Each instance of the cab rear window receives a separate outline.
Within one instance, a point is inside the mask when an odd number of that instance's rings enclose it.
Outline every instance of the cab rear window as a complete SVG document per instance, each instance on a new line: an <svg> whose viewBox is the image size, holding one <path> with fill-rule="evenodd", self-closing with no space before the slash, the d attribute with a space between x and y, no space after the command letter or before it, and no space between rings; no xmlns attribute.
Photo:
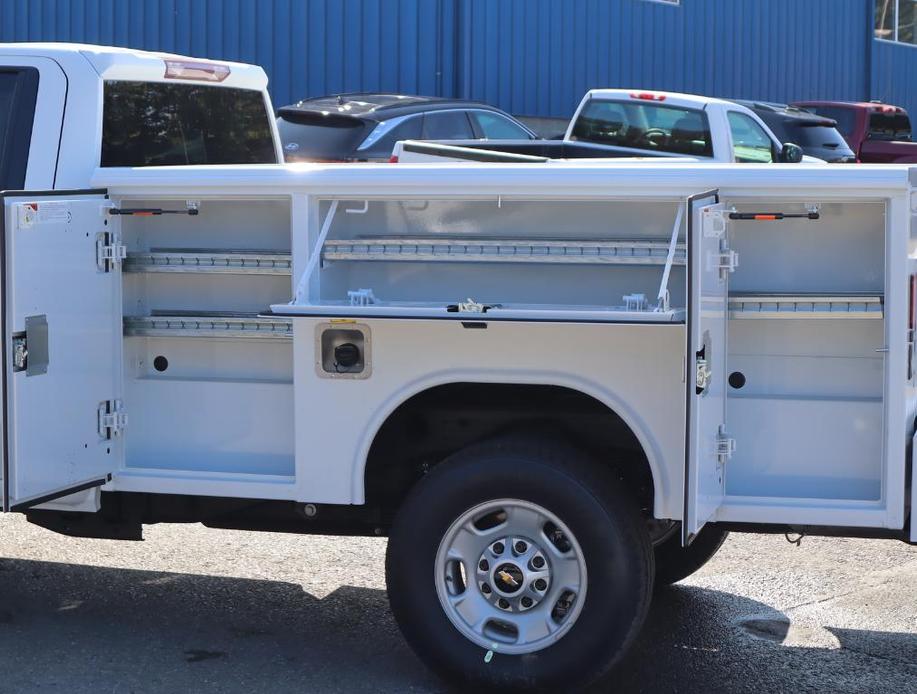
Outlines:
<svg viewBox="0 0 917 694"><path fill-rule="evenodd" d="M911 141L911 127L908 115L901 113L894 113L874 112L870 114L867 138L872 140L895 141Z"/></svg>
<svg viewBox="0 0 917 694"><path fill-rule="evenodd" d="M103 167L209 164L249 164L278 163L272 133L272 119L261 91L202 85L122 81L105 82L101 163Z"/></svg>
<svg viewBox="0 0 917 694"><path fill-rule="evenodd" d="M682 154L713 157L712 139L707 115L701 111L645 102L636 102L592 100L584 108L574 124L572 139L601 144Z"/></svg>

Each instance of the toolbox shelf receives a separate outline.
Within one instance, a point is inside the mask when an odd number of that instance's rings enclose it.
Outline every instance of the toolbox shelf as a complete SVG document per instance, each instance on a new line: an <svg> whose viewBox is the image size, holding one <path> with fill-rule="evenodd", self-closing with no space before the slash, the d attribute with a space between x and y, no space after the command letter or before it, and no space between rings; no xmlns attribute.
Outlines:
<svg viewBox="0 0 917 694"><path fill-rule="evenodd" d="M128 252L123 268L127 272L151 272L190 273L206 272L234 274L291 275L291 255L287 252L264 250L181 249L163 248L155 248L148 251Z"/></svg>
<svg viewBox="0 0 917 694"><path fill-rule="evenodd" d="M125 317L123 323L124 336L161 337L220 337L225 338L292 339L292 321L288 319L261 316L252 313L232 312L196 312L174 311L155 311L150 316Z"/></svg>
<svg viewBox="0 0 917 694"><path fill-rule="evenodd" d="M668 239L573 240L525 238L439 238L415 237L358 238L346 240L328 240L323 244L322 261L371 261L513 263L624 264L631 265L666 265L671 243ZM679 242L675 248L672 264L685 266L686 258L685 245Z"/></svg>
<svg viewBox="0 0 917 694"><path fill-rule="evenodd" d="M883 297L879 295L821 294L796 294L792 295L772 294L740 294L729 297L729 318L740 319L808 319L819 318L842 319L882 319L884 314L883 305Z"/></svg>

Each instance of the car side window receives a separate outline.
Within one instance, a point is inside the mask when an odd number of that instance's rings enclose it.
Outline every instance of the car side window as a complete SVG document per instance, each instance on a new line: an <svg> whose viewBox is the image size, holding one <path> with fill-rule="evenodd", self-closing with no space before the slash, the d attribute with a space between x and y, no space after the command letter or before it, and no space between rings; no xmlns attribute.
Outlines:
<svg viewBox="0 0 917 694"><path fill-rule="evenodd" d="M422 138L428 140L442 140L475 139L466 111L442 111L440 112L429 112L424 115L423 132Z"/></svg>
<svg viewBox="0 0 917 694"><path fill-rule="evenodd" d="M408 117L389 131L367 150L366 155L372 157L387 157L391 155L396 143L403 140L420 139L422 135L423 115Z"/></svg>
<svg viewBox="0 0 917 694"><path fill-rule="evenodd" d="M486 111L471 111L469 114L475 127L477 137L485 139L531 139L531 135L523 128L500 114Z"/></svg>
<svg viewBox="0 0 917 694"><path fill-rule="evenodd" d="M736 111L729 111L727 115L733 142L734 157L737 162L748 163L770 163L774 161L774 151L773 142L764 129L753 119L747 115Z"/></svg>

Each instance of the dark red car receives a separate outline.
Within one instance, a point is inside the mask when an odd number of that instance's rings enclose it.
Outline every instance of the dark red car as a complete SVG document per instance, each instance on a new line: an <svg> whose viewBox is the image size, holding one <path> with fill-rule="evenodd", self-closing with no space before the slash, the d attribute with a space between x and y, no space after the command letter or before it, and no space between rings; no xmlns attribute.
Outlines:
<svg viewBox="0 0 917 694"><path fill-rule="evenodd" d="M911 126L907 111L901 107L875 102L806 101L793 103L792 105L836 121L838 129L857 156L858 161L864 163L917 163L917 143L912 142Z"/></svg>

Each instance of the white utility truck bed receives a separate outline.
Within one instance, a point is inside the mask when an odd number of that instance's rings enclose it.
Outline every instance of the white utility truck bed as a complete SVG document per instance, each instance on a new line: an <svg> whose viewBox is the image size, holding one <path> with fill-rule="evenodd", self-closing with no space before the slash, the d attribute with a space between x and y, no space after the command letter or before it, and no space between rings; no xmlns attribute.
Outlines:
<svg viewBox="0 0 917 694"><path fill-rule="evenodd" d="M50 529L74 535L140 540L144 522L202 522L211 527L389 536L387 577L392 608L410 644L427 663L455 682L570 690L607 674L634 642L656 583L681 580L714 554L728 529L917 539L911 508L915 403L913 356L917 171L902 167L649 164L629 165L325 165L97 166L81 185L2 193L3 505ZM98 91L124 94L116 80L100 80Z"/></svg>

